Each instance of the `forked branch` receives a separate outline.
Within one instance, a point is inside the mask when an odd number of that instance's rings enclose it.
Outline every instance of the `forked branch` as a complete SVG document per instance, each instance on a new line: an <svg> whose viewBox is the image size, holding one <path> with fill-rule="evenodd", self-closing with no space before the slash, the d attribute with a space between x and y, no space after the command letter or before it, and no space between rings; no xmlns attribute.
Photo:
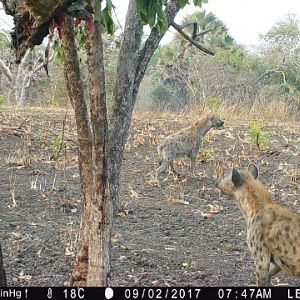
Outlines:
<svg viewBox="0 0 300 300"><path fill-rule="evenodd" d="M181 26L180 26L177 24L172 20L171 19L170 24L174 29L175 29L187 40L193 45L202 51L210 55L215 55L215 53L209 49L206 48L201 45L197 42L195 40L182 30Z"/></svg>

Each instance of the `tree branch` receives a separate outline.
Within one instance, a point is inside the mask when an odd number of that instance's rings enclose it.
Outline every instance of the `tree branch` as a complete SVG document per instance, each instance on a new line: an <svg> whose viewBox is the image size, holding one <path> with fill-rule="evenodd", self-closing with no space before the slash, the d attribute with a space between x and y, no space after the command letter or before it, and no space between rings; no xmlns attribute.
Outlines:
<svg viewBox="0 0 300 300"><path fill-rule="evenodd" d="M13 80L13 76L8 66L6 66L6 65L2 59L0 59L0 67L3 71L6 76L9 80L11 83Z"/></svg>
<svg viewBox="0 0 300 300"><path fill-rule="evenodd" d="M195 37L202 36L217 29L217 27L213 27L215 28L211 28L198 33L197 33Z"/></svg>
<svg viewBox="0 0 300 300"><path fill-rule="evenodd" d="M260 76L259 77L257 80L258 81L264 77L267 76L270 78L271 74L278 73L282 75L283 85L287 85L286 78L286 76L284 72L280 70L272 69L270 70L268 70L265 72Z"/></svg>
<svg viewBox="0 0 300 300"><path fill-rule="evenodd" d="M193 45L202 51L208 54L212 55L216 54L214 52L204 47L191 38L190 36L183 31L181 27L172 20L170 24L187 40Z"/></svg>
<svg viewBox="0 0 300 300"><path fill-rule="evenodd" d="M35 66L35 67L32 72L33 73L35 73L42 69L44 66L44 62L40 63L39 65ZM51 54L51 55L48 59L48 63L52 61L54 58L54 50Z"/></svg>

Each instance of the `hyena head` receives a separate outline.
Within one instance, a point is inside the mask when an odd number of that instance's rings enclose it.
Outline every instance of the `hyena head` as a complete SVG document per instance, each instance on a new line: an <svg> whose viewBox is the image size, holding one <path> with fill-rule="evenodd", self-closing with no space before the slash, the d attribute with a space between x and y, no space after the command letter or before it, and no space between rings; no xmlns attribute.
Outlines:
<svg viewBox="0 0 300 300"><path fill-rule="evenodd" d="M235 192L240 189L251 180L256 179L258 176L258 169L254 164L250 164L247 170L238 170L234 168L232 169L230 173L226 175L222 178L218 178L217 181L217 186L223 194L230 196L234 196Z"/></svg>
<svg viewBox="0 0 300 300"><path fill-rule="evenodd" d="M224 121L219 118L215 113L211 113L208 115L208 119L212 122L212 127L216 127L217 128L223 126L224 122Z"/></svg>

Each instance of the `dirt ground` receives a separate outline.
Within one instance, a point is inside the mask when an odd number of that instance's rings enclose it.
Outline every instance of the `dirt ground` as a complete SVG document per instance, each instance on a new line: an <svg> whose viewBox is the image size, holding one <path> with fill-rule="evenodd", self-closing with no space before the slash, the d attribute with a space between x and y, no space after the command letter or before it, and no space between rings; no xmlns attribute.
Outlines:
<svg viewBox="0 0 300 300"><path fill-rule="evenodd" d="M220 195L214 184L213 175L232 166L247 166L250 161L259 166L262 181L266 183L276 202L300 213L299 181L300 177L300 138L299 134L300 124L267 124L267 130L271 133L269 150L259 150L251 142L248 135L248 122L225 119L225 128L221 130L211 130L205 140L196 164L196 177L192 178L188 171L188 160L178 159L175 167L185 175L177 182L172 175L166 175L159 188L151 180L157 166L156 143L165 136L191 123L197 115L135 113L126 148L122 180L121 193L125 209L114 221L112 240L112 263L111 286L242 286L253 285L255 281L253 262L246 244L244 220L237 206L227 197ZM68 113L65 131L66 147L60 154L57 160L53 160L57 146L57 136L62 133L65 111L22 110L18 111L12 109L1 112L0 131L0 237L9 286L61 286L67 284L77 247L80 210L80 192L74 119ZM272 280L275 285L299 286L300 279L281 272Z"/></svg>

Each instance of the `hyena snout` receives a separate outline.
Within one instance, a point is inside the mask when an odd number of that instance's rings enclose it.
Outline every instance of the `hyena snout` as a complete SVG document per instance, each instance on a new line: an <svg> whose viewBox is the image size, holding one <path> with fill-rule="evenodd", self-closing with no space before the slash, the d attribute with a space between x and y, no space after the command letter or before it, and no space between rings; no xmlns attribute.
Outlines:
<svg viewBox="0 0 300 300"><path fill-rule="evenodd" d="M229 195L233 192L234 186L234 185L231 180L231 173L229 174L227 174L223 177L219 177L215 178L215 184L216 188L218 188L222 194Z"/></svg>
<svg viewBox="0 0 300 300"><path fill-rule="evenodd" d="M215 115L212 115L211 122L212 120L212 127L214 127L218 128L223 126L224 125L224 121L220 119L220 118Z"/></svg>
<svg viewBox="0 0 300 300"><path fill-rule="evenodd" d="M224 125L224 121L222 120L220 120L216 123L216 127L222 127Z"/></svg>

